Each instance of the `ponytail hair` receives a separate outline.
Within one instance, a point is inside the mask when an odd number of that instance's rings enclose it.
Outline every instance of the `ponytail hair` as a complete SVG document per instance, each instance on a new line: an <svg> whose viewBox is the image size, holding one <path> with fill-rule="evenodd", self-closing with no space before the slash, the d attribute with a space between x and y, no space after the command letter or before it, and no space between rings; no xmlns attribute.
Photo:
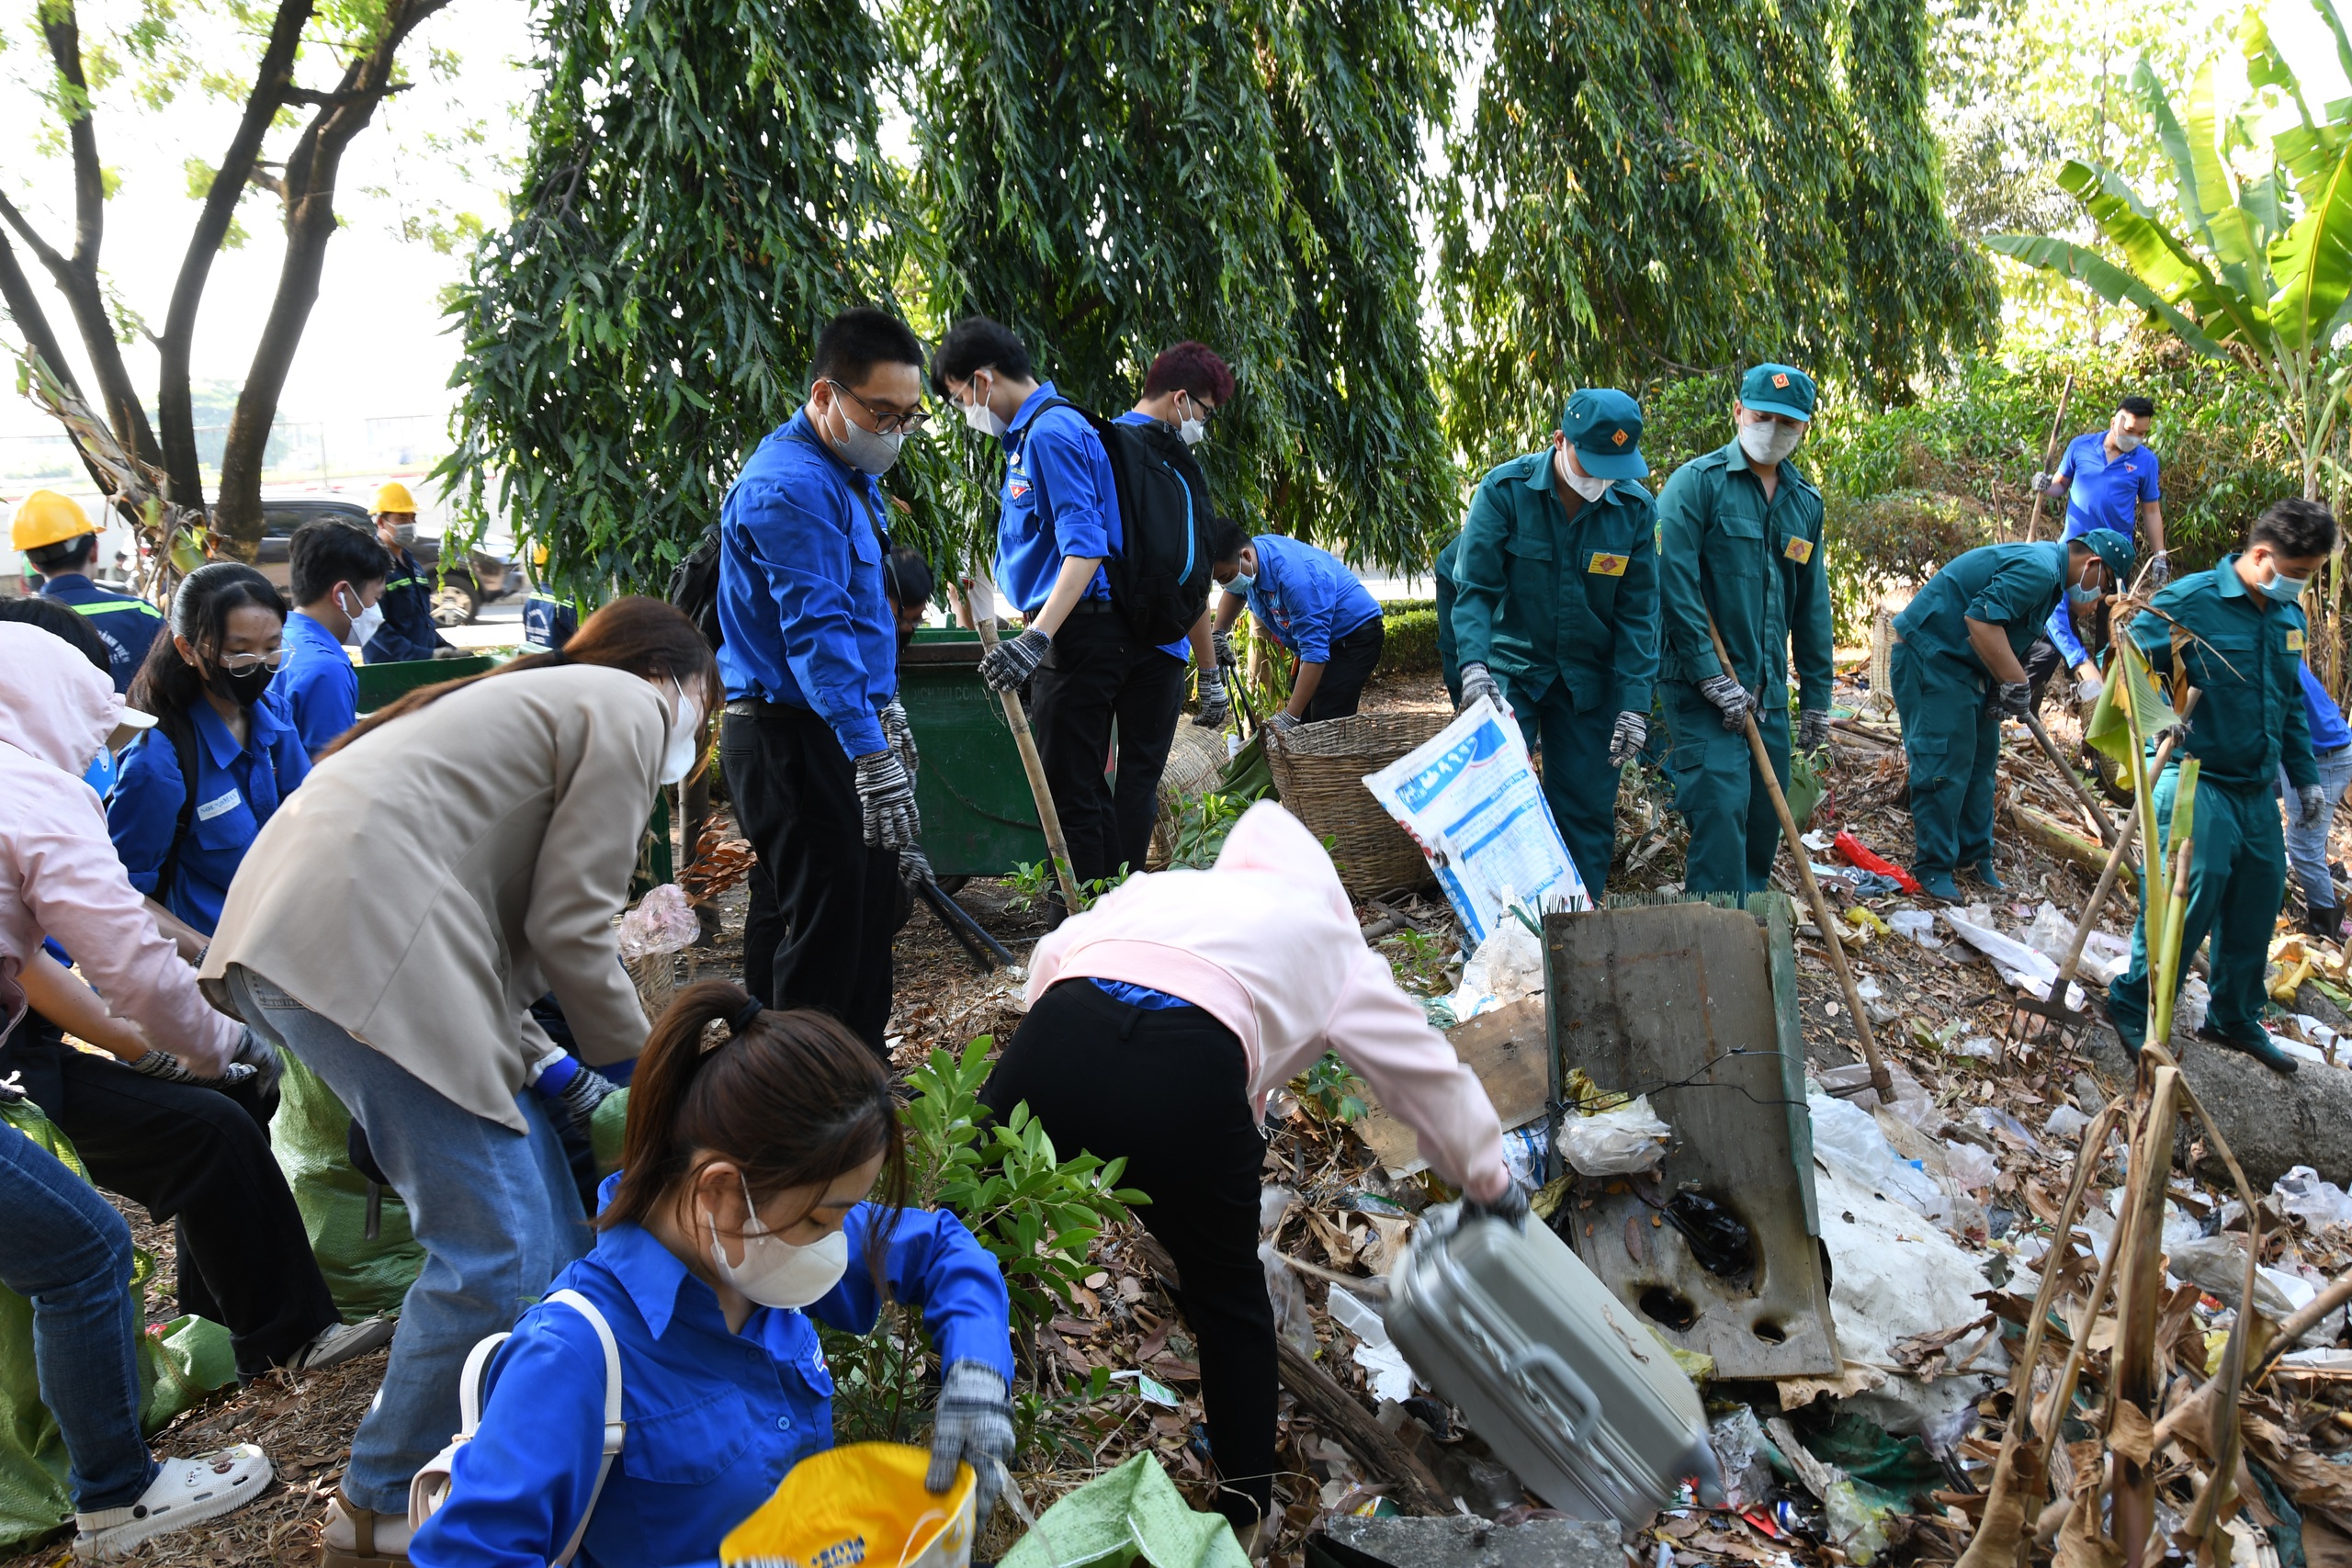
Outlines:
<svg viewBox="0 0 2352 1568"><path fill-rule="evenodd" d="M620 1179L596 1224L601 1227L646 1223L662 1202L678 1199L707 1156L720 1157L741 1169L755 1204L788 1189L822 1185L881 1156L884 1163L876 1200L894 1213L906 1205L908 1179L903 1134L888 1074L873 1052L834 1018L813 1010L759 1008L740 985L713 979L682 990L656 1022L630 1084ZM878 1283L889 1226L871 1232L868 1263Z"/></svg>

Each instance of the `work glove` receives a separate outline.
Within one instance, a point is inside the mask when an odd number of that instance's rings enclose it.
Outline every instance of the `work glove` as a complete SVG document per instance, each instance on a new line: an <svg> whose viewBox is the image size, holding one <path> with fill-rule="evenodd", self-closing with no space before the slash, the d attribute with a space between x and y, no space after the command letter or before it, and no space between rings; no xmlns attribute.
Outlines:
<svg viewBox="0 0 2352 1568"><path fill-rule="evenodd" d="M1265 727L1279 734L1293 730L1300 727L1303 721L1284 709L1272 712L1265 721Z"/></svg>
<svg viewBox="0 0 2352 1568"><path fill-rule="evenodd" d="M2315 823L2328 806L2324 788L2319 784L2297 786L2296 791L2300 822Z"/></svg>
<svg viewBox="0 0 2352 1568"><path fill-rule="evenodd" d="M1757 705L1756 697L1727 673L1720 673L1697 683L1702 697L1719 709L1724 728L1735 731L1741 729Z"/></svg>
<svg viewBox="0 0 2352 1568"><path fill-rule="evenodd" d="M917 844L910 844L899 849L898 873L900 883L911 894L917 892L923 885L935 879L934 873L926 856Z"/></svg>
<svg viewBox="0 0 2352 1568"><path fill-rule="evenodd" d="M2052 475L2047 471L2036 470L2031 480L2031 487L2034 491L2046 495L2054 482Z"/></svg>
<svg viewBox="0 0 2352 1568"><path fill-rule="evenodd" d="M862 808L864 842L870 848L901 849L920 839L921 827L913 784L898 755L888 748L855 760L855 786Z"/></svg>
<svg viewBox="0 0 2352 1568"><path fill-rule="evenodd" d="M1212 669L1201 672L1199 679L1200 709L1193 721L1201 728L1220 731L1231 721L1232 705L1226 681L1220 670Z"/></svg>
<svg viewBox="0 0 2352 1568"><path fill-rule="evenodd" d="M575 1069L551 1099L568 1111L579 1128L587 1129L597 1107L617 1090L617 1087L597 1071L575 1061Z"/></svg>
<svg viewBox="0 0 2352 1568"><path fill-rule="evenodd" d="M2031 708L2031 688L2030 682L1999 682L1987 708L2007 716L2023 719Z"/></svg>
<svg viewBox="0 0 2352 1568"><path fill-rule="evenodd" d="M2098 676L2084 677L2078 682L2076 692L2078 704L2095 704L2101 696L2104 688L2103 682Z"/></svg>
<svg viewBox="0 0 2352 1568"><path fill-rule="evenodd" d="M955 1483L958 1461L971 1464L977 1477L975 1528L987 1522L994 1507L1005 1463L1013 1456L1014 1436L1012 1408L1005 1379L996 1370L976 1359L955 1360L945 1370L935 1410L925 1489L943 1494Z"/></svg>
<svg viewBox="0 0 2352 1568"><path fill-rule="evenodd" d="M1052 638L1041 630L1031 626L1011 642L1001 642L982 657L978 670L989 687L999 693L1017 690L1051 659Z"/></svg>
<svg viewBox="0 0 2352 1568"><path fill-rule="evenodd" d="M241 1028L239 1043L232 1057L232 1066L241 1065L253 1068L257 1089L266 1096L275 1092L282 1073L282 1061L275 1045L247 1026Z"/></svg>
<svg viewBox="0 0 2352 1568"><path fill-rule="evenodd" d="M2168 554L2160 550L2152 555L2147 564L2151 588L2161 588L2168 582L2170 575Z"/></svg>
<svg viewBox="0 0 2352 1568"><path fill-rule="evenodd" d="M1213 629L1212 637L1216 660L1220 671L1238 668L1238 661L1227 629Z"/></svg>
<svg viewBox="0 0 2352 1568"><path fill-rule="evenodd" d="M206 1077L192 1070L170 1051L151 1047L143 1055L125 1065L135 1072L164 1081L225 1089L256 1077L256 1070L251 1064L232 1061L218 1077Z"/></svg>
<svg viewBox="0 0 2352 1568"><path fill-rule="evenodd" d="M1498 711L1508 715L1511 712L1498 682L1484 663L1473 662L1462 666L1462 697L1457 712L1475 705L1482 696L1491 701Z"/></svg>
<svg viewBox="0 0 2352 1568"><path fill-rule="evenodd" d="M1510 1181L1500 1195L1489 1201L1465 1198L1463 1204L1463 1218L1488 1217L1501 1221L1515 1230L1524 1233L1530 1211L1530 1201L1526 1192L1516 1181Z"/></svg>
<svg viewBox="0 0 2352 1568"><path fill-rule="evenodd" d="M879 711L878 717L888 746L899 758L908 776L911 779L919 773L920 758L905 709L898 699L894 698Z"/></svg>
<svg viewBox="0 0 2352 1568"><path fill-rule="evenodd" d="M1608 761L1611 767L1620 767L1638 754L1646 741L1647 728L1646 715L1634 711L1623 711L1616 718L1608 752Z"/></svg>
<svg viewBox="0 0 2352 1568"><path fill-rule="evenodd" d="M1826 708L1800 708L1797 741L1798 750L1807 753L1815 753L1826 748L1829 741L1829 711Z"/></svg>

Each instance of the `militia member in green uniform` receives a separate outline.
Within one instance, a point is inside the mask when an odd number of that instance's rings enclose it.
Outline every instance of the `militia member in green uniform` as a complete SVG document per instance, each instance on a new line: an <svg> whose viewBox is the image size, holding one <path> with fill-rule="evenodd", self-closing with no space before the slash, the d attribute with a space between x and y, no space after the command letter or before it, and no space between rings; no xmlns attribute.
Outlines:
<svg viewBox="0 0 2352 1568"><path fill-rule="evenodd" d="M1658 654L1655 499L1638 480L1649 471L1638 447L1643 421L1638 401L1620 390L1589 388L1571 396L1549 447L1500 465L1481 480L1450 564L1452 638L1464 705L1487 695L1519 719L1532 747L1541 743L1545 799L1589 895L1599 903L1611 868L1620 770L1645 744Z"/></svg>
<svg viewBox="0 0 2352 1568"><path fill-rule="evenodd" d="M2169 584L2132 624L2132 637L2160 673L2174 668L2173 623L2186 635L2178 653L2188 684L2203 692L2179 748L2200 761L2194 805L2193 846L2180 953L2184 962L2211 934L2211 1003L2199 1038L2251 1055L2278 1073L2293 1074L2297 1063L2274 1044L2261 1025L2268 942L2283 901L2286 864L2280 811L2272 791L2281 766L2306 817L2324 806L2300 681L2308 628L2299 603L2303 588L2334 549L2337 527L2324 506L2299 498L2276 502L2255 522L2244 551ZM2109 1015L2128 1049L2136 1054L2147 1032L2148 1006L2145 879L2129 970L2109 988ZM2167 837L2178 777L2177 764L2162 773L2153 795L2155 820Z"/></svg>
<svg viewBox="0 0 2352 1568"><path fill-rule="evenodd" d="M1826 744L1833 678L1831 611L1822 546L1824 507L1819 492L1788 460L1804 437L1815 408L1816 387L1806 374L1784 364L1762 364L1746 373L1735 406L1736 439L1675 469L1657 500L1662 643L1659 683L1672 741L1667 765L1690 832L1685 886L1692 893L1748 894L1764 889L1778 845L1778 820L1753 763L1743 724L1752 711L1781 788L1789 782L1788 667L1792 648L1800 688L1800 746L1810 752ZM1709 635L1710 617L1723 638L1732 666L1718 660Z"/></svg>
<svg viewBox="0 0 2352 1568"><path fill-rule="evenodd" d="M1960 899L1954 871L1972 867L1988 888L2003 888L1994 866L1994 792L2003 716L2023 717L2030 709L2031 684L2023 661L2059 603L2093 604L2132 575L2132 542L2111 530L2097 529L2071 540L1998 544L1966 551L1937 572L1894 623L1900 640L1892 651L1890 676L1902 723L1915 836L1914 874L1928 894L1951 902Z"/></svg>

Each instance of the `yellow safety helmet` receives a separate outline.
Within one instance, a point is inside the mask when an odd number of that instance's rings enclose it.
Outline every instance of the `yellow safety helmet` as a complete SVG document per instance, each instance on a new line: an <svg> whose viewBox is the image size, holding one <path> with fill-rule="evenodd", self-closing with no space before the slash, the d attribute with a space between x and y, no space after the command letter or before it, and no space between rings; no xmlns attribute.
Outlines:
<svg viewBox="0 0 2352 1568"><path fill-rule="evenodd" d="M375 514L394 513L415 514L419 509L412 494L404 485L397 481L387 481L377 492L370 509Z"/></svg>
<svg viewBox="0 0 2352 1568"><path fill-rule="evenodd" d="M71 498L45 488L32 491L17 508L12 524L12 548L21 551L43 547L98 531L81 506Z"/></svg>

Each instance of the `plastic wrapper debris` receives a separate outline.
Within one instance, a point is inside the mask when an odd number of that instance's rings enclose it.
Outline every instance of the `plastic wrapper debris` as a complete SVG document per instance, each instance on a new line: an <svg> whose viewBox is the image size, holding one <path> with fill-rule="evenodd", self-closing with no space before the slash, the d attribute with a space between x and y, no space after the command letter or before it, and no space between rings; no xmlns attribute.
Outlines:
<svg viewBox="0 0 2352 1568"><path fill-rule="evenodd" d="M2127 968L2131 951L2128 939L2094 927L2087 934L2077 966L2077 975L2103 986L2111 985ZM2024 943L2056 963L2062 964L2073 940L2076 918L2062 912L2054 904L2043 900L2021 938Z"/></svg>
<svg viewBox="0 0 2352 1568"><path fill-rule="evenodd" d="M1493 933L1479 942L1464 967L1460 985L1446 1004L1457 1021L1464 1021L1544 991L1544 954L1541 941L1526 922L1506 910Z"/></svg>
<svg viewBox="0 0 2352 1568"><path fill-rule="evenodd" d="M1933 932L1935 919L1931 911L1914 909L1893 911L1887 918L1888 926L1897 935L1928 949L1939 949L1945 945L1944 940Z"/></svg>
<svg viewBox="0 0 2352 1568"><path fill-rule="evenodd" d="M1544 1171L1549 1157L1550 1135L1544 1122L1540 1120L1519 1128L1507 1131L1504 1135L1504 1152L1507 1167L1514 1183L1532 1192L1539 1190L1545 1185Z"/></svg>
<svg viewBox="0 0 2352 1568"><path fill-rule="evenodd" d="M2004 981L2039 998L2046 998L2058 973L2057 962L2035 949L1994 929L1988 917L1982 924L1945 909L1941 917L1959 937L1991 960ZM2086 1004L2081 986L2069 983L2065 1005L2079 1010Z"/></svg>
<svg viewBox="0 0 2352 1568"><path fill-rule="evenodd" d="M1329 1310L1332 1318L1358 1340L1351 1358L1365 1373L1368 1383L1376 1399L1401 1403L1411 1396L1414 1382L1413 1374L1401 1351L1391 1341L1380 1312L1342 1287L1334 1283L1329 1289Z"/></svg>
<svg viewBox="0 0 2352 1568"><path fill-rule="evenodd" d="M2352 1224L2352 1199L2342 1188L2320 1179L2312 1167L2295 1166L2273 1186L2272 1192L2279 1198L2284 1212L2303 1223L2306 1227L2315 1232L2332 1224Z"/></svg>
<svg viewBox="0 0 2352 1568"><path fill-rule="evenodd" d="M1999 1055L1998 1044L1990 1035L1976 1035L1955 1040L1948 1048L1952 1054L1981 1060L1996 1060Z"/></svg>
<svg viewBox="0 0 2352 1568"><path fill-rule="evenodd" d="M1891 1505L1872 1503L1862 1498L1850 1480L1841 1479L1831 1485L1825 1500L1825 1512L1832 1540L1858 1568L1865 1568L1888 1546L1884 1519L1893 1509Z"/></svg>
<svg viewBox="0 0 2352 1568"><path fill-rule="evenodd" d="M1926 1089L1899 1062L1889 1061L1890 1098L1883 1101L1871 1085L1871 1075L1867 1064L1859 1062L1812 1072L1815 1081L1838 1099L1867 1111L1883 1108L1912 1126L1934 1134L1943 1126L1943 1119Z"/></svg>
<svg viewBox="0 0 2352 1568"><path fill-rule="evenodd" d="M2069 1143L2075 1141L2090 1122L2091 1118L2073 1106L2062 1104L2052 1111L2043 1130L2046 1138Z"/></svg>
<svg viewBox="0 0 2352 1568"><path fill-rule="evenodd" d="M691 944L699 935L699 922L683 890L676 884L664 884L650 890L637 906L622 916L617 931L621 958L631 961L659 953L677 952Z"/></svg>
<svg viewBox="0 0 2352 1568"><path fill-rule="evenodd" d="M1919 1163L1900 1158L1872 1116L1857 1104L1812 1089L1808 1094L1815 1159L1843 1172L1854 1182L1904 1204L1921 1217L1940 1222L1950 1212L1948 1197Z"/></svg>
<svg viewBox="0 0 2352 1568"><path fill-rule="evenodd" d="M2213 1294L2233 1309L2237 1307L2245 1256L2243 1235L2227 1233L2166 1246L2168 1272ZM2282 1269L2257 1266L2254 1306L2276 1324L2315 1298L2317 1288L2309 1281ZM2299 1344L2315 1348L2330 1346L2342 1335L2346 1315L2340 1307L2302 1336Z"/></svg>
<svg viewBox="0 0 2352 1568"><path fill-rule="evenodd" d="M1948 1140L1945 1145L1947 1168L1954 1181L1962 1190L1973 1193L1989 1188L1999 1174L1998 1162L1991 1153L1973 1145Z"/></svg>
<svg viewBox="0 0 2352 1568"><path fill-rule="evenodd" d="M1262 1241L1258 1248L1279 1337L1304 1356L1313 1359L1320 1349L1302 1282L1271 1241Z"/></svg>
<svg viewBox="0 0 2352 1568"><path fill-rule="evenodd" d="M2175 1005L2175 1033L2191 1034L2204 1026L2211 1003L2211 989L2202 976L2191 974L2184 983Z"/></svg>
<svg viewBox="0 0 2352 1568"><path fill-rule="evenodd" d="M1898 1015L1897 1010L1883 998L1883 992L1875 978L1864 977L1858 982L1856 989L1872 1023L1880 1026L1892 1022Z"/></svg>
<svg viewBox="0 0 2352 1568"><path fill-rule="evenodd" d="M1662 1159L1673 1129L1654 1114L1645 1095L1622 1109L1566 1120L1560 1134L1562 1153L1568 1164L1585 1177L1629 1175L1655 1168Z"/></svg>
<svg viewBox="0 0 2352 1568"><path fill-rule="evenodd" d="M1741 1512L1770 1502L1773 1487L1772 1472L1767 1455L1769 1442L1750 1406L1740 1404L1711 1423L1710 1440L1724 1481L1727 1506Z"/></svg>
<svg viewBox="0 0 2352 1568"><path fill-rule="evenodd" d="M1837 853L1864 872L1884 878L1897 888L1916 897L1922 893L1921 886L1907 872L1871 851L1849 830L1840 829L1831 843Z"/></svg>

